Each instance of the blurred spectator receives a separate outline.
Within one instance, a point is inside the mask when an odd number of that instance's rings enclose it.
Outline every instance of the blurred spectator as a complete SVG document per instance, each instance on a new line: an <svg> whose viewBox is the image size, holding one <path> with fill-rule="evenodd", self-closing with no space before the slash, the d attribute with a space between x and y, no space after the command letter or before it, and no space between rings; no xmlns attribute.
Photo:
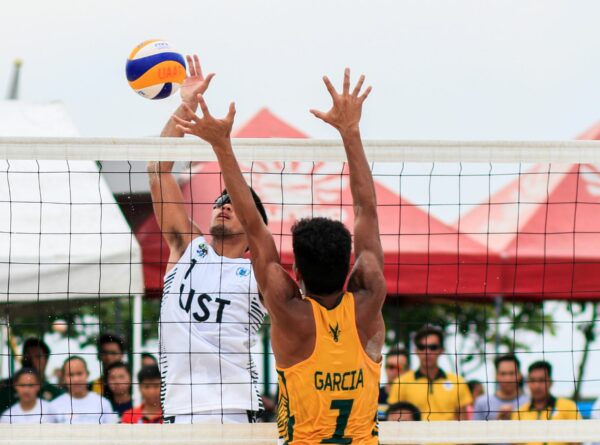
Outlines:
<svg viewBox="0 0 600 445"><path fill-rule="evenodd" d="M379 406L378 408L380 420L384 420L388 407L387 402L392 384L398 377L407 371L408 361L408 351L404 348L392 347L385 356L385 369L387 380L387 384L380 387L378 402Z"/></svg>
<svg viewBox="0 0 600 445"><path fill-rule="evenodd" d="M155 356L149 353L145 352L141 354L141 364L142 368L146 367L147 366L158 366L158 362Z"/></svg>
<svg viewBox="0 0 600 445"><path fill-rule="evenodd" d="M19 401L3 412L0 418L0 423L5 424L29 424L52 423L61 423L61 417L57 416L50 404L46 401L38 398L41 387L41 383L40 378L36 370L31 368L22 368L13 376L14 387Z"/></svg>
<svg viewBox="0 0 600 445"><path fill-rule="evenodd" d="M88 390L88 382L89 374L85 360L78 356L71 356L63 363L63 374L68 393L60 396L50 403L56 413L63 416L65 423L76 424L93 424L118 423L118 417L113 411L110 402L96 393Z"/></svg>
<svg viewBox="0 0 600 445"><path fill-rule="evenodd" d="M582 418L574 401L562 398L556 398L551 394L550 390L552 386L552 367L547 361L539 361L530 365L528 370L527 385L530 393L531 401L525 404L517 411L513 412L512 417L513 420L574 420ZM567 444L557 442L544 445L565 445ZM536 443L530 443L527 445L539 445Z"/></svg>
<svg viewBox="0 0 600 445"><path fill-rule="evenodd" d="M420 364L418 370L407 372L394 381L391 390L387 404L392 405L400 401L408 402L414 405L420 410L423 420L463 420L467 418L466 407L472 403L472 396L463 378L452 373L443 371L438 365L438 359L444 353L443 345L444 335L441 329L429 326L425 326L416 333L414 340Z"/></svg>
<svg viewBox="0 0 600 445"><path fill-rule="evenodd" d="M98 339L97 344L98 358L101 364L101 376L97 379L90 383L90 390L111 400L112 396L110 392L110 389L107 384L106 371L111 364L123 361L125 349L123 338L113 333L103 333Z"/></svg>
<svg viewBox="0 0 600 445"><path fill-rule="evenodd" d="M512 354L507 354L496 357L494 361L496 373L496 377L497 389L495 393L476 398L474 405L473 420L506 420L511 418L513 411L517 410L530 401L528 397L524 395L521 386L522 376L520 370L520 363L517 357Z"/></svg>
<svg viewBox="0 0 600 445"><path fill-rule="evenodd" d="M471 380L467 382L467 385L471 393L473 399L476 400L476 399L484 394L484 389L482 384L483 383L478 380Z"/></svg>
<svg viewBox="0 0 600 445"><path fill-rule="evenodd" d="M22 364L23 368L32 368L37 372L41 380L41 390L40 397L47 401L50 401L64 393L60 388L49 383L46 379L45 374L46 368L50 354L50 350L47 344L43 340L36 338L29 338L25 340L22 349ZM17 401L17 395L14 388L13 377L0 382L0 412L5 410Z"/></svg>
<svg viewBox="0 0 600 445"><path fill-rule="evenodd" d="M131 409L133 405L131 394L132 384L131 374L127 365L121 361L110 365L106 370L107 385L110 391L111 397L110 401L114 410L121 417L124 412Z"/></svg>
<svg viewBox="0 0 600 445"><path fill-rule="evenodd" d="M467 385L474 401L476 401L478 397L482 396L484 394L484 390L483 386L481 382L477 380L471 380L467 382ZM469 420L473 420L473 413L474 409L472 404L466 407L467 413L467 417Z"/></svg>
<svg viewBox="0 0 600 445"><path fill-rule="evenodd" d="M385 420L390 421L421 421L421 413L417 407L410 403L406 402L399 402L392 405L390 405L387 411Z"/></svg>
<svg viewBox="0 0 600 445"><path fill-rule="evenodd" d="M163 423L160 394L161 382L161 375L158 366L154 365L150 365L142 368L138 374L139 387L142 398L142 404L123 413L122 418L122 423L130 424Z"/></svg>

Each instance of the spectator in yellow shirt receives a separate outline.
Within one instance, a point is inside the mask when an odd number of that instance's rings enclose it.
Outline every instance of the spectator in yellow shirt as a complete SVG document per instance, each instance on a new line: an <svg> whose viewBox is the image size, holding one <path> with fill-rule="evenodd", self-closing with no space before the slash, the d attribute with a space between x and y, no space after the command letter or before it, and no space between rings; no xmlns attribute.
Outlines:
<svg viewBox="0 0 600 445"><path fill-rule="evenodd" d="M539 361L529 365L527 383L531 398L531 402L524 404L519 410L514 412L512 416L512 420L574 420L582 418L574 401L567 399L554 397L550 392L552 384L552 368L549 362L543 361ZM560 441L553 443L548 443L544 445L568 445ZM542 445L541 443L530 443L526 445Z"/></svg>
<svg viewBox="0 0 600 445"><path fill-rule="evenodd" d="M437 327L426 326L416 333L414 340L420 364L418 370L408 372L402 375L393 382L388 399L389 406L398 402L409 402L418 408L424 421L451 420L467 420L467 406L471 405L473 401L468 387L463 378L455 374L442 370L438 365L439 358L444 352L443 344L444 336L443 331Z"/></svg>

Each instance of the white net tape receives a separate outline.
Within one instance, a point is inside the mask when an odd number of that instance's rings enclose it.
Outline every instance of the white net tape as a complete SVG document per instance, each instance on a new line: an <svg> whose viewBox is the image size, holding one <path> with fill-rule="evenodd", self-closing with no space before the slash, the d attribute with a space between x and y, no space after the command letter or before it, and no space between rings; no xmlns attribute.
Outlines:
<svg viewBox="0 0 600 445"><path fill-rule="evenodd" d="M364 146L369 161L386 162L543 162L566 163L600 163L600 141L547 141L543 142L529 141L365 141ZM91 160L115 160L130 161L153 160L194 161L215 161L216 157L209 146L197 139L187 138L151 138L129 139L107 138L0 138L0 159ZM300 139L234 139L234 148L239 161L264 161L268 160L289 161L309 161L332 162L346 160L341 142L334 140Z"/></svg>
<svg viewBox="0 0 600 445"><path fill-rule="evenodd" d="M271 445L276 444L277 429L275 424L263 424L243 425L232 425L22 425L0 426L0 444L26 445L43 443L50 445L68 444L89 445L94 444L117 445L142 444L146 445L187 444L228 444ZM454 443L490 443L565 442L572 443L591 442L600 438L600 421L596 420L586 421L565 421L549 422L531 421L509 422L505 421L435 422L381 422L380 427L380 445Z"/></svg>

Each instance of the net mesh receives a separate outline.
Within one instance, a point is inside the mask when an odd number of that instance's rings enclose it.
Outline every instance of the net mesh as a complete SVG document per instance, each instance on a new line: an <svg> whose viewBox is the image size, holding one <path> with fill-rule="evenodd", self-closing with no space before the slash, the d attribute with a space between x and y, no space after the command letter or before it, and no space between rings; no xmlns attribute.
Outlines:
<svg viewBox="0 0 600 445"><path fill-rule="evenodd" d="M600 170L600 144L593 142L437 142L369 141L365 143L376 187L388 296L384 311L387 329L382 386L405 402L411 390L389 384L402 370L419 368L420 358L414 333L429 324L445 332L445 350L437 362L444 371L464 377L458 388L475 379L483 385L482 405L463 404L466 392L450 393L451 403L442 406L430 397L421 408L421 424L382 424L381 443L479 443L570 442L598 440L596 421L579 420L559 422L493 421L500 410L492 398L500 386L494 364L496 357L511 352L520 359L524 404L530 392L527 368L541 359L553 365L551 394L578 402L557 411L594 418L593 402L600 390L595 372L600 359L596 336L597 302L600 297ZM98 424L118 405L119 384L103 382L101 361L116 351L98 351L98 340L103 332L125 339L122 360L129 364L134 405L141 401L137 373L150 355L162 362L163 396L167 386L185 388L184 410L205 396L224 409L229 396L243 391L250 411L267 410L262 421L273 421L277 384L266 319L259 330L262 311L249 288L239 294L247 307L244 320L238 323L226 319L231 306L222 288L202 300L196 286L168 289L188 318L183 324L165 316L163 295L169 250L153 213L145 160L176 160L176 179L183 192L183 206L203 232L208 233L212 205L224 185L211 148L191 140L142 139L138 140L0 138L0 227L1 368L4 410L18 402L12 384L16 372L25 364L39 367L23 349L26 338L43 339L50 347L41 396L52 400L54 387L69 384L60 373L64 360L76 354L85 360L90 377L113 403L104 406L99 400L82 412ZM338 142L307 140L236 140L234 146L247 180L262 198L285 267L292 269L290 226L301 217L326 216L353 226L352 202L343 150ZM100 441L113 443L187 441L274 443L274 424L225 429L216 426L127 428L104 425L90 429L72 426L6 427L10 444L41 440ZM226 352L223 346L199 351L187 339L170 343L162 337L172 324L189 331L202 322L208 331L243 332L249 349ZM244 375L222 370L231 357L242 357L247 369ZM220 370L211 377L196 378L198 365L214 361ZM168 380L164 370L179 360L182 356L189 369ZM489 422L434 422L457 413ZM72 403L55 413L60 422L74 422ZM452 382L441 378L432 388L451 392ZM8 412L9 424L29 416L17 410ZM399 363L393 348L406 349L407 363ZM246 279L245 263L235 264L233 273ZM227 414L247 417L245 408ZM379 410L382 419L387 408L384 397ZM194 267L190 256L185 263L185 272ZM195 255L207 246L193 245ZM423 386L416 380L404 388Z"/></svg>

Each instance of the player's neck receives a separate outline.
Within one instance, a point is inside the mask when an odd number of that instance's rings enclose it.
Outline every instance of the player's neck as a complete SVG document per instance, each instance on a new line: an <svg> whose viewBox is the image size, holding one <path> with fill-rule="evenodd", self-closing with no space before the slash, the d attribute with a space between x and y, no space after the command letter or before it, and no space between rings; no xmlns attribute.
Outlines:
<svg viewBox="0 0 600 445"><path fill-rule="evenodd" d="M211 245L215 252L220 256L231 258L239 258L243 257L247 247L245 240L245 238L241 238L236 236L227 236L221 237L213 236L211 243Z"/></svg>
<svg viewBox="0 0 600 445"><path fill-rule="evenodd" d="M113 394L113 400L115 403L120 405L128 402L131 401L131 396L127 393L123 393L125 394Z"/></svg>
<svg viewBox="0 0 600 445"><path fill-rule="evenodd" d="M319 295L312 293L308 292L307 295L311 298L317 302L322 306L328 309L331 309L339 304L344 294L344 290L340 290L329 294Z"/></svg>

